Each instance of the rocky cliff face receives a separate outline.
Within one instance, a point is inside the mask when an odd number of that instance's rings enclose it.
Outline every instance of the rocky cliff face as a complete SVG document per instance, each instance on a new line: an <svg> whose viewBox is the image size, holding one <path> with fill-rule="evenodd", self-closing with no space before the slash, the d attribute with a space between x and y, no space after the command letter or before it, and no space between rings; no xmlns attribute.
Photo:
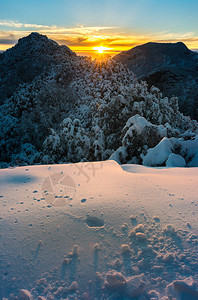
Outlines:
<svg viewBox="0 0 198 300"><path fill-rule="evenodd" d="M148 43L120 53L113 58L117 61L121 62L125 65L141 80L146 80L149 86L155 85L160 89L165 96L178 96L180 109L185 115L189 115L193 118L198 119L198 53L189 50L183 43L179 42L180 43Z"/></svg>

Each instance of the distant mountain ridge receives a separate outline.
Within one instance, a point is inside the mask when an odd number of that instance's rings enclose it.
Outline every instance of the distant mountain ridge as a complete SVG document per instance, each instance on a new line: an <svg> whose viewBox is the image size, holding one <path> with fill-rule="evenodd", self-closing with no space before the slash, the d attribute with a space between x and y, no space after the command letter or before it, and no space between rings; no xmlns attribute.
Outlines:
<svg viewBox="0 0 198 300"><path fill-rule="evenodd" d="M151 42L117 54L114 58L117 62L121 62L125 65L136 75L138 79L147 81L150 86L155 85L162 91L164 95L169 97L174 96L178 96L180 109L185 115L189 115L193 118L198 119L198 53L189 50L184 43L180 42L176 43L153 43Z"/></svg>
<svg viewBox="0 0 198 300"><path fill-rule="evenodd" d="M141 77L144 72L144 76L152 72L156 69L180 64L184 67L192 66L192 61L198 62L198 54L188 49L185 44L181 42L175 43L158 43L151 42L135 47L127 51L124 51L118 54L113 58L125 64L136 74L137 77Z"/></svg>

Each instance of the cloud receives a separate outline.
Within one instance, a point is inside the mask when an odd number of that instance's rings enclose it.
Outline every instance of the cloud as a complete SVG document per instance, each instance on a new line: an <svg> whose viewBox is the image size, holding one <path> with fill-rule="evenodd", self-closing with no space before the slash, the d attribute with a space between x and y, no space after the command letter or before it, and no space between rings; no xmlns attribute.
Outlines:
<svg viewBox="0 0 198 300"><path fill-rule="evenodd" d="M27 27L31 28L44 29L51 28L48 26L43 25L31 24L26 24L10 20L0 20L0 26L3 26L15 28L24 28L22 27L27 28Z"/></svg>
<svg viewBox="0 0 198 300"><path fill-rule="evenodd" d="M128 29L124 31L120 28L112 26L108 27L104 26L85 26L80 24L70 28L53 25L52 26L46 25L22 23L10 20L0 20L0 26L3 30L0 31L0 49L5 49L12 45L14 45L19 38L29 35L32 31L36 31L47 36L60 44L64 44L68 46L73 50L79 52L93 52L93 48L101 45L110 48L112 52L117 52L129 49L138 45L152 41L155 42L174 42L183 41L188 47L196 49L198 48L198 36L193 32L179 33L163 31L164 32L146 33L134 33Z"/></svg>
<svg viewBox="0 0 198 300"><path fill-rule="evenodd" d="M30 29L35 29L41 31L53 33L58 33L81 34L89 34L95 32L107 30L111 30L116 27L96 26L87 26L79 25L71 28L58 26L56 25L49 26L49 25L32 24L26 23L21 23L16 21L8 20L0 20L0 26L16 28L25 29L29 28Z"/></svg>
<svg viewBox="0 0 198 300"><path fill-rule="evenodd" d="M60 38L58 36L58 39L55 35L54 39L56 39L56 41L60 44L64 44L70 46L76 46L87 45L87 38L85 37L76 37Z"/></svg>
<svg viewBox="0 0 198 300"><path fill-rule="evenodd" d="M12 45L17 42L17 40L11 39L6 39L0 38L0 44L3 44Z"/></svg>

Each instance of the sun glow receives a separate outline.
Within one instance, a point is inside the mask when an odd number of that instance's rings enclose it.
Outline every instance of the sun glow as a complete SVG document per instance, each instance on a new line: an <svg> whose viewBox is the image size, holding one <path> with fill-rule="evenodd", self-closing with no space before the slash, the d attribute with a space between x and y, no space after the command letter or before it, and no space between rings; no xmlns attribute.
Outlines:
<svg viewBox="0 0 198 300"><path fill-rule="evenodd" d="M98 51L98 53L102 54L104 51L109 50L111 49L106 47L100 46L98 47L94 47L93 49L97 51Z"/></svg>

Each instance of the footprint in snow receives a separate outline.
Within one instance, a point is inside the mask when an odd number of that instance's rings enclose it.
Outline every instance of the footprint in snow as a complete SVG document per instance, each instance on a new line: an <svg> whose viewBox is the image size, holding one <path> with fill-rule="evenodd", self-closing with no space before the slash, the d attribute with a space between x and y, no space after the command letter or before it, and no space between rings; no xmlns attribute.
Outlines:
<svg viewBox="0 0 198 300"><path fill-rule="evenodd" d="M104 225L104 220L95 216L88 216L85 221L88 227L103 227Z"/></svg>

